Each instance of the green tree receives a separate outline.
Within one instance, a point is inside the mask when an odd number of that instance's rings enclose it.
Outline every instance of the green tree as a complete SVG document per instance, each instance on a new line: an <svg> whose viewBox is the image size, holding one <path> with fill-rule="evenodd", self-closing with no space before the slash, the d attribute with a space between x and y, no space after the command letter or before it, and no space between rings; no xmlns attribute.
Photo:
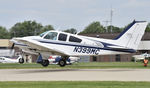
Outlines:
<svg viewBox="0 0 150 88"><path fill-rule="evenodd" d="M47 25L43 27L41 31L41 33L45 32L46 31L54 30L53 26L51 25Z"/></svg>
<svg viewBox="0 0 150 88"><path fill-rule="evenodd" d="M122 29L118 27L112 26L112 33L117 33L122 32ZM107 29L108 31L106 32L110 33L111 31L111 26L108 26Z"/></svg>
<svg viewBox="0 0 150 88"><path fill-rule="evenodd" d="M150 23L148 23L146 30L146 32L150 32Z"/></svg>
<svg viewBox="0 0 150 88"><path fill-rule="evenodd" d="M82 34L95 33L104 33L105 32L105 28L99 23L101 22L95 21L97 22L93 22L90 24L81 32L79 33Z"/></svg>
<svg viewBox="0 0 150 88"><path fill-rule="evenodd" d="M21 37L35 35L41 34L40 33L43 26L41 24L34 21L25 21L21 23L16 23L10 30L11 37Z"/></svg>
<svg viewBox="0 0 150 88"><path fill-rule="evenodd" d="M0 26L0 39L9 39L10 38L10 34L9 33L5 27Z"/></svg>
<svg viewBox="0 0 150 88"><path fill-rule="evenodd" d="M75 34L77 33L77 30L73 28L69 29L63 31L65 32Z"/></svg>

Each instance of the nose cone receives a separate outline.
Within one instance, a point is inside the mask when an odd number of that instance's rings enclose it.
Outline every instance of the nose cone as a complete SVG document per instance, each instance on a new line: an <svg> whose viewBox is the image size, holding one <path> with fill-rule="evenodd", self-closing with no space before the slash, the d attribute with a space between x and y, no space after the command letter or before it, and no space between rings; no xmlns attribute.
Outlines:
<svg viewBox="0 0 150 88"><path fill-rule="evenodd" d="M25 40L40 39L43 39L39 36L29 36L25 37L19 37L11 39L10 42L15 43L20 43Z"/></svg>

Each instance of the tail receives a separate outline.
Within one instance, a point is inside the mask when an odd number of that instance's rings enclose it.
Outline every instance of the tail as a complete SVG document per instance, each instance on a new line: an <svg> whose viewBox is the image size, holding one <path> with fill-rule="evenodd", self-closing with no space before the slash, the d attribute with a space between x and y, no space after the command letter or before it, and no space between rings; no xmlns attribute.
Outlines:
<svg viewBox="0 0 150 88"><path fill-rule="evenodd" d="M115 38L119 44L120 45L127 48L131 48L137 50L139 44L143 35L144 35L145 30L148 23L149 22L143 21L133 21L119 36Z"/></svg>

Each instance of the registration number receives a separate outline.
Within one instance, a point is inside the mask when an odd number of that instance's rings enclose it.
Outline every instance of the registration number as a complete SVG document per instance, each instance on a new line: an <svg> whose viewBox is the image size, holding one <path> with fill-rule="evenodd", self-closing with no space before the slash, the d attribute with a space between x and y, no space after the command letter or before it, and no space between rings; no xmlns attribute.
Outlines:
<svg viewBox="0 0 150 88"><path fill-rule="evenodd" d="M98 54L100 51L100 49L94 48L81 47L77 46L79 47L75 47L73 51L73 52L84 53L89 54L93 54L98 55Z"/></svg>

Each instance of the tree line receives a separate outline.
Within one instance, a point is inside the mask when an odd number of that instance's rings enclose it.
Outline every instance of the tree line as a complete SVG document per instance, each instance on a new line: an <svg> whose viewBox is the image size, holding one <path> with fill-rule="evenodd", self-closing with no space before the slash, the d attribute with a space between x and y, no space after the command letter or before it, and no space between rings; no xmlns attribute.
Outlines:
<svg viewBox="0 0 150 88"><path fill-rule="evenodd" d="M38 23L35 21L26 21L22 22L19 22L14 25L14 26L9 29L4 28L6 27L0 26L0 39L9 39L15 37L20 37L29 36L38 35L43 32L51 30L55 30L53 26L52 25L48 25L44 26L40 23ZM97 33L117 33L122 32L124 28L128 26L129 24L126 26L122 28L121 28L114 26L110 26L112 25L105 27L98 21L94 21L96 22L93 22L86 27L85 28L84 30L79 33L80 34L89 34L94 33L92 34ZM70 33L75 34L77 33L77 29L73 28L69 28L71 29L66 29L62 31ZM150 32L150 23L149 23L146 29L146 32Z"/></svg>

